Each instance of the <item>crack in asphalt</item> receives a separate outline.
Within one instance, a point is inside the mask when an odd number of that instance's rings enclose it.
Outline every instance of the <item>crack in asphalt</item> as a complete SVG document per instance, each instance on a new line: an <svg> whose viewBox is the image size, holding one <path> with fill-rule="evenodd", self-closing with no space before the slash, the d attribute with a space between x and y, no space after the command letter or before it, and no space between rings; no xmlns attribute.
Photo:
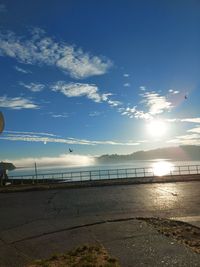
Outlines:
<svg viewBox="0 0 200 267"><path fill-rule="evenodd" d="M45 232L41 234L36 235L28 237L18 240L12 242L9 244L14 244L25 241L30 240L41 237L45 236L62 232L67 231L89 227L97 225L109 223L116 222L121 222L125 221L138 220L138 218L136 217L131 217L127 218L113 219L99 221L97 222L85 224L73 226L53 231Z"/></svg>
<svg viewBox="0 0 200 267"><path fill-rule="evenodd" d="M47 204L47 205L44 212L45 216L44 217L49 213L52 212L56 213L51 217L55 218L60 214L63 209L63 208L56 207L53 202L56 196L59 192L58 190L54 192L48 197L46 204ZM49 209L50 211L47 210Z"/></svg>

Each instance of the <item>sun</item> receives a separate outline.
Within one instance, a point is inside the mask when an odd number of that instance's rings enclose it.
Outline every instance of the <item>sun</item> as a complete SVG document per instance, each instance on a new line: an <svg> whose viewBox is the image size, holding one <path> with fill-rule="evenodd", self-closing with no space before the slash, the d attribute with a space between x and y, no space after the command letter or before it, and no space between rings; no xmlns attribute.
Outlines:
<svg viewBox="0 0 200 267"><path fill-rule="evenodd" d="M167 125L164 121L160 120L154 120L150 121L147 125L147 129L148 133L149 134L154 137L160 137L166 134L167 130Z"/></svg>
<svg viewBox="0 0 200 267"><path fill-rule="evenodd" d="M172 163L165 161L161 161L157 162L152 165L153 169L154 175L159 176L163 176L169 174L170 174L171 170L172 172L174 168L172 167L174 167Z"/></svg>

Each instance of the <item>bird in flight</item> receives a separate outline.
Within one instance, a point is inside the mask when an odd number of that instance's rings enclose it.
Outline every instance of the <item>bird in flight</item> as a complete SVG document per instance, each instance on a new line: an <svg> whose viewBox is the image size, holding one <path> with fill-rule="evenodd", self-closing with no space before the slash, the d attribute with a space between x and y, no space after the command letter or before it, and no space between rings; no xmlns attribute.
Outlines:
<svg viewBox="0 0 200 267"><path fill-rule="evenodd" d="M69 148L69 152L72 153L73 151L73 150Z"/></svg>
<svg viewBox="0 0 200 267"><path fill-rule="evenodd" d="M188 96L186 94L184 98L187 99L188 99Z"/></svg>

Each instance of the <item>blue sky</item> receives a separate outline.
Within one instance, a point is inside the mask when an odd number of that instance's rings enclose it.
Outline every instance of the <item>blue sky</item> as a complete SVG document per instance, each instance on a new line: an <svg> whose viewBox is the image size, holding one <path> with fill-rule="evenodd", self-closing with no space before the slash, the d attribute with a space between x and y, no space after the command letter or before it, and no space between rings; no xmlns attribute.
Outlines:
<svg viewBox="0 0 200 267"><path fill-rule="evenodd" d="M0 2L0 67L1 71L0 86L0 109L4 115L6 123L4 133L0 135L0 158L9 160L25 158L59 157L68 154L69 147L74 149L74 154L79 155L123 154L165 146L175 146L185 144L200 144L200 116L199 112L200 84L200 1L136 1L132 0L114 1L77 1L53 1L9 0Z"/></svg>

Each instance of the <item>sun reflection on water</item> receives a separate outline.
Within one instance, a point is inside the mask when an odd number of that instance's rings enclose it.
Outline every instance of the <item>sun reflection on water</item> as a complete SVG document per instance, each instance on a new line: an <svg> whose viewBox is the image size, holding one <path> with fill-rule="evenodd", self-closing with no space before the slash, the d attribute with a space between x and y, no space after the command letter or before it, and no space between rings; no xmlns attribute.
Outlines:
<svg viewBox="0 0 200 267"><path fill-rule="evenodd" d="M156 162L152 164L152 168L153 168L154 175L158 176L162 176L170 174L171 170L172 172L173 170L174 165L172 163L165 161L158 161L160 162Z"/></svg>

